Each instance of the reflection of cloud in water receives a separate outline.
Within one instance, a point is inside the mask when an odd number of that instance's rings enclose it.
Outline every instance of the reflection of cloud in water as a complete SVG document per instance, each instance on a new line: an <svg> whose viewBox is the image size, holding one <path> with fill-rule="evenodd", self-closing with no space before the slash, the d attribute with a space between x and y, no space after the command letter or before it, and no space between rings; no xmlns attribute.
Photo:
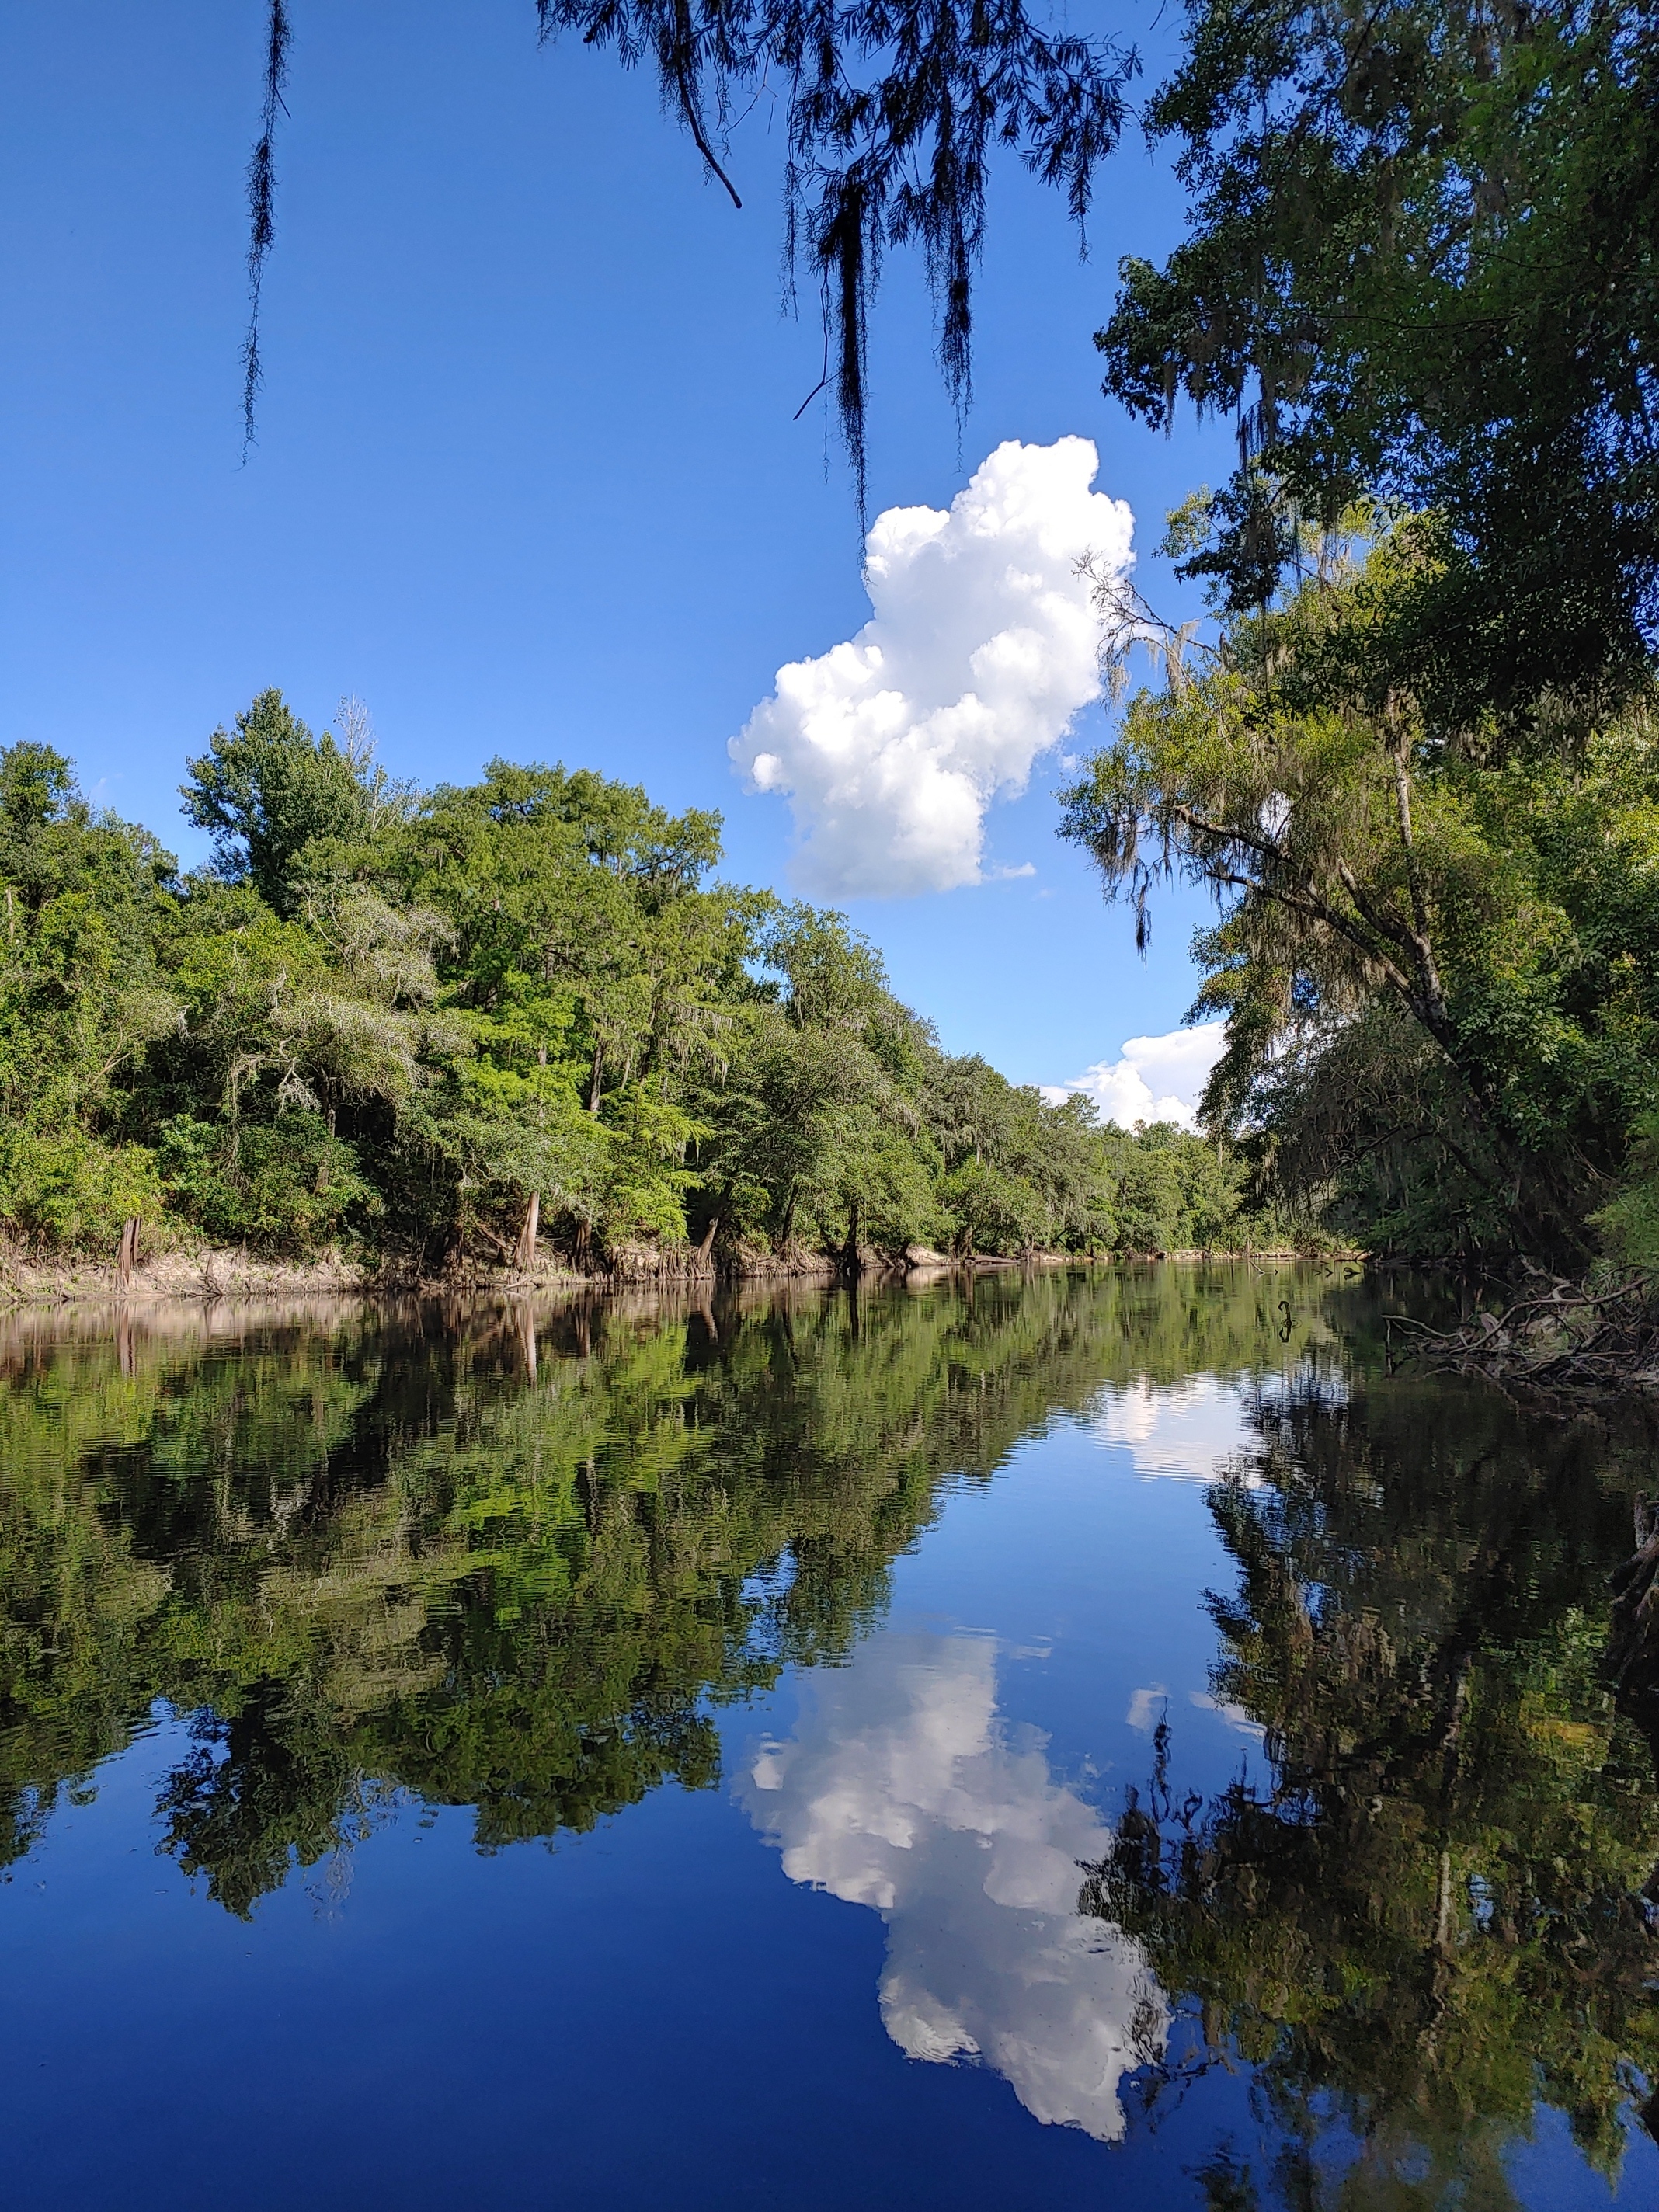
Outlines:
<svg viewBox="0 0 1659 2212"><path fill-rule="evenodd" d="M1173 1386L1157 1386L1140 1377L1121 1388L1108 1387L1099 1393L1090 1412L1090 1430L1102 1443L1128 1451L1138 1474L1212 1481L1254 1440L1240 1387L1210 1376L1196 1376Z"/></svg>
<svg viewBox="0 0 1659 2212"><path fill-rule="evenodd" d="M1133 1730L1149 1734L1164 1715L1167 1706L1166 1686L1160 1683L1136 1689L1132 1694L1126 1713L1126 1724Z"/></svg>
<svg viewBox="0 0 1659 2212"><path fill-rule="evenodd" d="M848 1666L805 1678L802 1720L794 1740L763 1747L742 1795L755 1824L780 1845L789 1877L881 1911L890 1929L879 2005L889 2034L911 2058L939 2061L976 2055L1004 2075L1039 2121L1076 2124L1103 2141L1123 2131L1120 2078L1161 2047L1166 2010L1136 1944L1107 1924L1076 1913L1080 1863L1104 1856L1111 1832L1095 1809L1050 1779L1039 1731L1004 1726L996 1717L996 1646L988 1638L886 1635L864 1643Z"/></svg>
<svg viewBox="0 0 1659 2212"><path fill-rule="evenodd" d="M1205 1692L1190 1692L1189 1701L1195 1708L1217 1713L1230 1728L1260 1742L1264 1735L1264 1729L1243 1705L1233 1702L1221 1701Z"/></svg>
<svg viewBox="0 0 1659 2212"><path fill-rule="evenodd" d="M1303 1359L1285 1370L1231 1379L1199 1374L1170 1385L1157 1385L1140 1376L1122 1386L1106 1385L1097 1395L1087 1415L1090 1432L1103 1443L1127 1452L1139 1475L1209 1481L1233 1473L1250 1489L1259 1486L1261 1478L1248 1466L1248 1455L1261 1447L1263 1419L1284 1413L1292 1403L1314 1400L1329 1411L1346 1401L1346 1383L1341 1374Z"/></svg>

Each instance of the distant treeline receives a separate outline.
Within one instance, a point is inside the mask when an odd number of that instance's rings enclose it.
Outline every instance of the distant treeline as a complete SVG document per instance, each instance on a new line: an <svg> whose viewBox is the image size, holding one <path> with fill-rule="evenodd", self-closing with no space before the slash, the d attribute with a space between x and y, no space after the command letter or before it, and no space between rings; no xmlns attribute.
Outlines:
<svg viewBox="0 0 1659 2212"><path fill-rule="evenodd" d="M349 714L341 734L314 735L270 690L188 764L184 811L215 840L212 866L185 873L149 831L89 806L61 755L31 743L0 753L0 879L6 908L0 1006L0 1224L36 1250L111 1249L135 1216L149 1243L191 1237L299 1259L332 1247L418 1268L560 1254L586 1267L629 1254L802 1256L927 1245L957 1255L1231 1247L1261 1240L1231 1151L1166 1124L1132 1133L1099 1125L1081 1096L1055 1108L973 1056L953 1056L890 991L879 955L842 916L720 880L720 817L656 808L641 790L589 772L492 760L479 783L423 791L390 780Z"/></svg>

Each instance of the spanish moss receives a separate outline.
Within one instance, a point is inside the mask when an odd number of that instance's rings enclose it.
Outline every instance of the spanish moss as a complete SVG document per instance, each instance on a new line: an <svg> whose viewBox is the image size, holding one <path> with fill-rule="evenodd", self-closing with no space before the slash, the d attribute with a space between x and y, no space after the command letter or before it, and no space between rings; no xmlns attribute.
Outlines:
<svg viewBox="0 0 1659 2212"><path fill-rule="evenodd" d="M245 462L255 436L257 399L263 380L260 351L260 321L263 276L275 237L274 217L275 187L274 138L277 116L288 112L283 94L287 76L291 27L283 0L270 0L260 133L249 164L247 174L250 233L247 262L249 276L249 316L243 350L243 458Z"/></svg>

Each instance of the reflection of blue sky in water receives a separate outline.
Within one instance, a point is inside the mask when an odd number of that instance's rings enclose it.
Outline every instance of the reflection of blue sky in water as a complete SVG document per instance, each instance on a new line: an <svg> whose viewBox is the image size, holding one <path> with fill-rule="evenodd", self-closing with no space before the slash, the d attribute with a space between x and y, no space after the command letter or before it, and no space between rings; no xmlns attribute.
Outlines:
<svg viewBox="0 0 1659 2212"><path fill-rule="evenodd" d="M996 1642L984 1636L881 1633L861 1644L847 1668L821 1671L803 1680L801 1721L793 1741L763 1746L740 1791L754 1823L780 1848L790 1878L880 1911L888 1923L887 1957L879 1990L882 2017L890 2036L910 2057L939 2062L975 2055L1006 2078L1023 2104L1040 2121L1076 2124L1103 2141L1123 2134L1121 2078L1161 2047L1167 2011L1136 1945L1104 1923L1076 1913L1081 1863L1104 1856L1111 1832L1097 1810L1051 1779L1040 1731L1007 1727L997 1718Z"/></svg>

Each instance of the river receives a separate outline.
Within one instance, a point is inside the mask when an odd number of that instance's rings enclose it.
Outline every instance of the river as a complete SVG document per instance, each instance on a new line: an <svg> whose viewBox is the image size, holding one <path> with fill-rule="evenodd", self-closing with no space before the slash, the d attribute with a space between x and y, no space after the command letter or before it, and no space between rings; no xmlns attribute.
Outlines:
<svg viewBox="0 0 1659 2212"><path fill-rule="evenodd" d="M1164 1265L849 1291L776 1286L712 1299L152 1311L0 1323L0 2151L10 2202L92 2207L999 2208L1292 2212L1659 2205L1659 1806L1652 1746L1613 1700L1601 1668L1609 1572L1632 1549L1632 1499L1654 1475L1645 1433L1531 1417L1491 1388L1387 1372L1383 1318L1401 1296L1350 1267Z"/></svg>

